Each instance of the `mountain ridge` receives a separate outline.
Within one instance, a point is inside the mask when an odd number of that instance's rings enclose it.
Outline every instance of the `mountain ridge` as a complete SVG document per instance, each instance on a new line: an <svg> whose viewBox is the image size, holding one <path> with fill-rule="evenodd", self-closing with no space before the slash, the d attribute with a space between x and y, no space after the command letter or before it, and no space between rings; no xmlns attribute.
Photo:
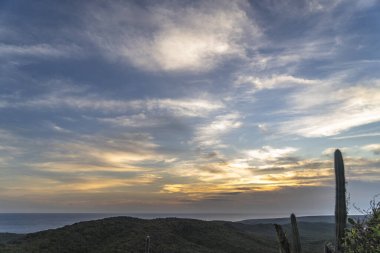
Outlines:
<svg viewBox="0 0 380 253"><path fill-rule="evenodd" d="M239 221L237 222L241 223L254 225L255 224L278 224L282 225L291 223L290 222L290 217L282 217L278 218L271 218L247 219ZM312 216L297 216L297 221L300 222L321 223L335 223L335 216L333 215L316 215ZM361 219L365 216L363 215L349 215L348 217L355 219Z"/></svg>

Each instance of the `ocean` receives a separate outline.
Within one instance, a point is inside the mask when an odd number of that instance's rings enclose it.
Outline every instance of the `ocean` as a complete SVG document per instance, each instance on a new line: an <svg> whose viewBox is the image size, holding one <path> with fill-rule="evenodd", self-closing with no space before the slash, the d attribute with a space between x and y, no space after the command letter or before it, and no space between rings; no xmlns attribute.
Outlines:
<svg viewBox="0 0 380 253"><path fill-rule="evenodd" d="M5 232L22 234L36 232L44 230L57 228L83 221L86 221L118 216L128 216L146 219L173 217L182 218L189 218L205 220L216 220L237 221L247 219L258 218L248 214L224 214L202 213L132 213L126 214L108 213L0 213L0 234Z"/></svg>

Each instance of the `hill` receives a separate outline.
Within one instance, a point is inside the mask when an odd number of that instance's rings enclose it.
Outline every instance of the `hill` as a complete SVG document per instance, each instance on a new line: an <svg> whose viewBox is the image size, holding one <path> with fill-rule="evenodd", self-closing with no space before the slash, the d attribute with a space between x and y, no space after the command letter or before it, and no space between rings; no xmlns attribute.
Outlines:
<svg viewBox="0 0 380 253"><path fill-rule="evenodd" d="M234 222L218 221L205 221L190 219L171 218L147 220L128 217L116 217L93 221L82 222L60 228L25 235L4 243L0 247L0 253L32 253L36 252L43 253L85 253L118 252L139 253L144 252L145 239L148 234L151 239L151 253L166 253L170 252L187 253L260 253L278 253L278 247L273 226L269 224L262 224L252 225ZM300 222L299 226L304 248L306 253L320 252L324 242L333 238L333 224L323 223L306 223ZM285 230L290 230L289 225L284 225Z"/></svg>
<svg viewBox="0 0 380 253"><path fill-rule="evenodd" d="M189 253L193 252L206 253L227 252L231 253L258 252L278 253L277 246L272 241L268 241L263 238L257 237L238 227L248 226L244 224L236 226L233 222L211 221L211 222L196 220L171 218L147 220L127 217L116 217L93 221L76 223L72 225L57 229L44 231L30 234L6 244L2 247L0 252L37 252L41 253L70 252L74 253L91 252L97 253L104 252L128 252L133 253L144 252L145 237L149 234L151 238L151 252L178 252Z"/></svg>

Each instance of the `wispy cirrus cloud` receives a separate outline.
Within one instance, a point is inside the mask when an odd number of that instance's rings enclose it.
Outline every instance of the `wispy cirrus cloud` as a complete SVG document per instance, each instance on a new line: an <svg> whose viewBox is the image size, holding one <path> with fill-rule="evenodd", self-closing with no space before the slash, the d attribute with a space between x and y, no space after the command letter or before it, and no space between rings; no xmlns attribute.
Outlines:
<svg viewBox="0 0 380 253"><path fill-rule="evenodd" d="M99 48L111 58L129 62L139 68L146 70L185 71L206 71L213 68L225 58L235 57L244 54L244 47L241 43L243 36L260 37L261 31L247 16L243 7L248 5L243 1L222 1L217 3L213 1L203 1L188 5L178 5L171 2L150 5L145 9L129 2L117 2L109 3L106 8L93 5L89 7L88 14L86 18L89 38L97 44Z"/></svg>
<svg viewBox="0 0 380 253"><path fill-rule="evenodd" d="M94 170L96 168L100 169L104 166L105 170L130 170L137 167L136 164L143 162L155 162L167 159L167 155L157 152L159 145L154 142L154 138L149 133L129 133L127 134L121 134L116 138L98 135L83 136L80 140L64 141L57 142L51 149L43 154L45 160L50 166L50 170L55 167L63 169L66 165L68 170L71 164L73 169L88 171ZM42 166L46 169L49 169L49 166ZM60 166L54 166L55 163Z"/></svg>
<svg viewBox="0 0 380 253"><path fill-rule="evenodd" d="M274 4L269 0L265 0L257 5L264 7L269 11L278 15L285 16L291 16L295 17L302 16L307 16L314 13L325 12L331 11L338 5L343 1L339 0L328 1L320 0L297 0L299 1L284 0L276 1L276 4Z"/></svg>
<svg viewBox="0 0 380 253"><path fill-rule="evenodd" d="M250 64L248 68L248 73L253 70L267 71L272 74L280 72L290 74L294 73L304 68L305 64L310 64L312 67L318 60L327 65L321 68L337 67L344 55L345 49L356 50L361 46L357 44L352 44L352 39L357 35L342 32L353 15L375 4L371 1L363 1L363 5L356 1L343 1L339 0L333 1L317 1L302 0L296 1L282 0L278 1L274 4L269 1L252 2L254 12L256 13L257 19L266 25L263 29L264 33L265 41L260 49L250 56ZM262 13L263 8L266 13ZM304 26L299 24L304 22Z"/></svg>
<svg viewBox="0 0 380 253"><path fill-rule="evenodd" d="M21 45L8 44L0 43L0 54L1 58L8 56L13 56L11 57L20 56L46 57L51 57L55 58L60 57L70 57L77 56L83 52L78 46L72 45L59 45L43 44Z"/></svg>
<svg viewBox="0 0 380 253"><path fill-rule="evenodd" d="M268 163L278 160L280 158L287 157L290 155L295 153L298 149L293 147L275 148L274 148L270 146L264 146L260 149L246 150L245 153L249 158L254 160L263 162Z"/></svg>
<svg viewBox="0 0 380 253"><path fill-rule="evenodd" d="M293 94L288 100L290 104L289 111L294 112L297 117L290 121L282 122L280 128L283 133L288 133L300 135L306 137L334 136L352 128L380 121L380 103L379 80L371 81L367 84L352 85L347 87L342 86L335 80L331 81L327 80L326 82L306 88ZM346 80L339 80L344 82Z"/></svg>
<svg viewBox="0 0 380 253"><path fill-rule="evenodd" d="M192 142L196 143L199 147L209 147L220 148L225 147L221 139L224 135L237 128L241 127L242 123L240 120L242 116L237 113L231 113L223 115L219 115L214 118L213 121L205 123L197 127L196 126L195 135Z"/></svg>
<svg viewBox="0 0 380 253"><path fill-rule="evenodd" d="M162 120L153 117L149 117L147 114L143 113L138 113L140 114L136 114L127 116L120 116L112 118L100 118L99 121L112 124L113 125L115 125L127 127L152 127L159 126L163 124Z"/></svg>
<svg viewBox="0 0 380 253"><path fill-rule="evenodd" d="M59 83L57 90L30 98L6 97L0 100L0 108L23 108L44 110L51 109L67 108L76 110L105 112L114 113L140 113L145 111L159 113L168 113L180 117L204 117L210 113L221 109L225 106L223 102L219 100L213 100L206 98L168 98L146 99L137 99L127 100L107 98L98 94L89 92L85 86L72 86ZM113 122L121 122L123 118L119 118ZM133 120L137 120L136 116Z"/></svg>
<svg viewBox="0 0 380 253"><path fill-rule="evenodd" d="M337 140L351 139L367 137L375 137L380 136L380 132L373 132L371 133L365 133L350 135L346 135L334 137L332 137L332 139Z"/></svg>
<svg viewBox="0 0 380 253"><path fill-rule="evenodd" d="M374 154L379 155L380 155L380 144L368 144L370 145L366 145L362 147L362 149L373 152Z"/></svg>
<svg viewBox="0 0 380 253"><path fill-rule="evenodd" d="M316 38L313 36L307 36L309 37L298 39L298 40L278 45L277 42L268 42L271 49L277 53L259 54L252 59L251 66L257 68L264 70L276 70L280 69L285 70L290 73L300 67L302 63L314 60L326 60L330 59L336 55L337 47L337 43L335 39L327 38Z"/></svg>
<svg viewBox="0 0 380 253"><path fill-rule="evenodd" d="M255 77L257 76L253 76L241 75L243 76L239 76L235 82L237 84L247 84L252 85L254 90L273 89L279 89L293 86L304 85L310 85L317 84L319 80L314 80L296 77L291 75L274 75L270 77L263 78Z"/></svg>

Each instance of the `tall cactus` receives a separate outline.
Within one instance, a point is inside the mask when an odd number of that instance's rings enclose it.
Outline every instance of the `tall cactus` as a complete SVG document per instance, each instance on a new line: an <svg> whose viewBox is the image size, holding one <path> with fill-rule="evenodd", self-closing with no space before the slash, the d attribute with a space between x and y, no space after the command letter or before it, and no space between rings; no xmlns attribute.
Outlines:
<svg viewBox="0 0 380 253"><path fill-rule="evenodd" d="M336 197L335 212L336 234L336 251L343 253L342 242L346 226L347 215L346 198L345 180L344 169L344 165L342 155L339 149L337 149L334 154L335 178L336 176Z"/></svg>
<svg viewBox="0 0 380 253"><path fill-rule="evenodd" d="M300 253L302 252L301 248L301 244L299 234L298 227L297 223L296 216L292 213L290 217L291 219L292 232L293 250L294 253Z"/></svg>

